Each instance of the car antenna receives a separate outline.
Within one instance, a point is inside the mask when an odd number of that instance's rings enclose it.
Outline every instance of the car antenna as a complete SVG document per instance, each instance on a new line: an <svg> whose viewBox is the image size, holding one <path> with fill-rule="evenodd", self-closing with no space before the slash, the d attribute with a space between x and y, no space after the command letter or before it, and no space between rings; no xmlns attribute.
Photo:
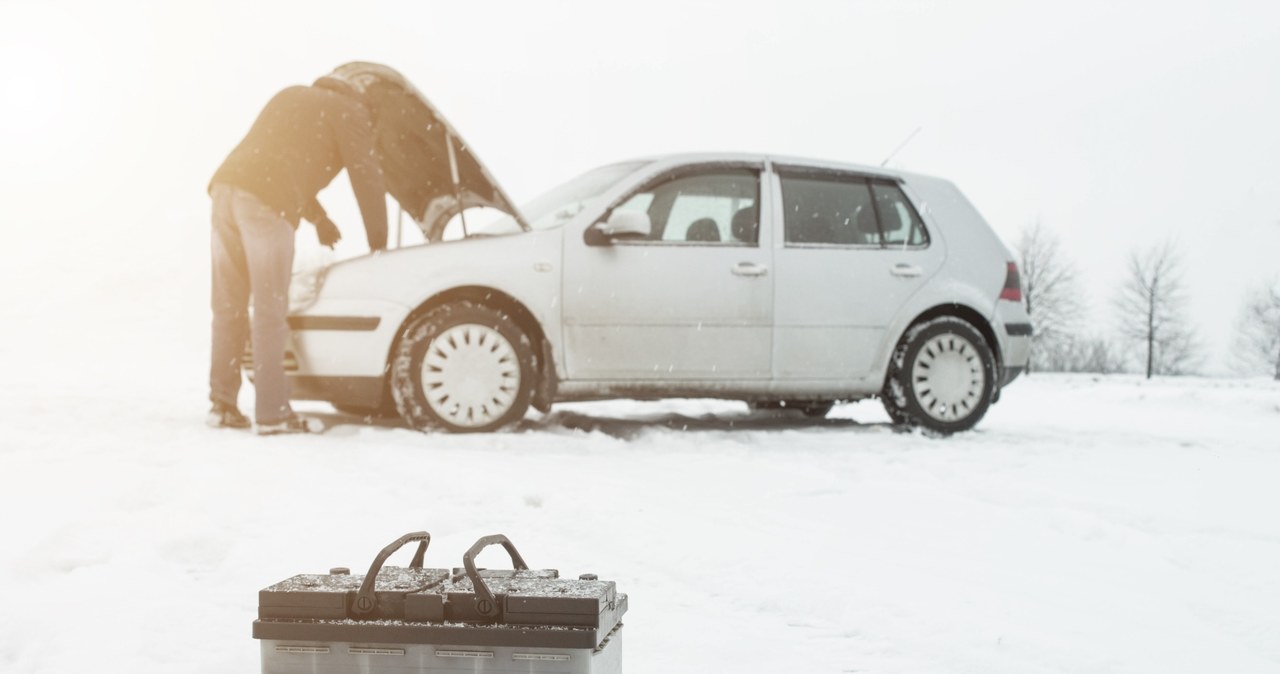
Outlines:
<svg viewBox="0 0 1280 674"><path fill-rule="evenodd" d="M895 148L879 165L883 167L904 147L909 143L922 128L922 126L918 127L908 135L906 139Z"/></svg>

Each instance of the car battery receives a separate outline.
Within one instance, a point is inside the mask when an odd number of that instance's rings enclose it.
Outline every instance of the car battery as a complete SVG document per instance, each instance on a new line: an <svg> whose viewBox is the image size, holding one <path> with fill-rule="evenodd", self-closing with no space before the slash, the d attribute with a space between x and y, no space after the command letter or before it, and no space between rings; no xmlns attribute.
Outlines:
<svg viewBox="0 0 1280 674"><path fill-rule="evenodd" d="M253 638L260 640L263 674L430 673L612 674L621 672L621 619L628 607L627 595L617 593L615 584L585 573L577 579L561 579L556 569L529 569L511 541L501 534L480 538L463 556L463 567L447 569L424 568L424 559L431 535L416 531L401 537L378 552L366 575L352 575L347 568L334 568L327 574L300 574L260 591L258 617L253 624ZM501 545L511 557L511 570L478 569L474 557L490 545ZM387 559L402 547L415 541L419 545L408 567L383 566Z"/></svg>

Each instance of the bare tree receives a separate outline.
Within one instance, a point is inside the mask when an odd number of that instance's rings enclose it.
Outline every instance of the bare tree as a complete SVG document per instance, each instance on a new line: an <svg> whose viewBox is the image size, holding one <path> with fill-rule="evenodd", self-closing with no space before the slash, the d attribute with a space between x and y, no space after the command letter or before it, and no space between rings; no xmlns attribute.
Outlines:
<svg viewBox="0 0 1280 674"><path fill-rule="evenodd" d="M1120 321L1121 335L1145 344L1146 378L1157 374L1186 374L1198 363L1199 343L1184 316L1185 298L1180 260L1174 245L1167 242L1143 253L1133 252L1129 259L1128 279L1120 286L1115 302Z"/></svg>
<svg viewBox="0 0 1280 674"><path fill-rule="evenodd" d="M1051 343L1046 344L1041 356L1042 368L1047 371L1092 373L1105 374L1124 372L1126 365L1126 358L1121 349L1117 349L1114 340L1095 334L1085 335L1071 334Z"/></svg>
<svg viewBox="0 0 1280 674"><path fill-rule="evenodd" d="M1243 372L1254 373L1265 370L1280 382L1280 282L1273 282L1254 291L1247 297L1238 323L1233 352L1234 357Z"/></svg>
<svg viewBox="0 0 1280 674"><path fill-rule="evenodd" d="M1082 310L1076 269L1062 252L1058 238L1038 220L1022 229L1017 247L1027 310L1031 317L1035 328L1032 340L1030 369L1053 369L1052 362L1056 359L1049 354L1062 350L1070 340Z"/></svg>

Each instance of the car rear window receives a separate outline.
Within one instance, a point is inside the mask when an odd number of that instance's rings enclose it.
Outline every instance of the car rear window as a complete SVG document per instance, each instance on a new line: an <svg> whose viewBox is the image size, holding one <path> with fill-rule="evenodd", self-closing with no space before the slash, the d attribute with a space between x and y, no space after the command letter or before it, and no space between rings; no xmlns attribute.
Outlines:
<svg viewBox="0 0 1280 674"><path fill-rule="evenodd" d="M928 237L918 213L899 187L891 182L854 175L797 171L780 172L784 213L785 242L789 245L888 246L922 246L927 244Z"/></svg>

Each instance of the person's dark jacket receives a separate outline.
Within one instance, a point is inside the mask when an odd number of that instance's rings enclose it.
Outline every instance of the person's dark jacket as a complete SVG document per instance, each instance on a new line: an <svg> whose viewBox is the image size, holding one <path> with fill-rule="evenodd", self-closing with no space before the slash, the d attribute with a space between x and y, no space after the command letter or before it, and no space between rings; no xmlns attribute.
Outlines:
<svg viewBox="0 0 1280 674"><path fill-rule="evenodd" d="M386 187L375 150L373 126L370 112L357 98L316 86L292 86L281 91L268 102L241 143L232 151L212 178L211 183L226 183L248 191L269 206L276 209L296 227L300 217L312 222L322 234L326 228L337 231L316 198L316 194L330 183L340 170L346 168L361 212L371 250L385 249L387 237Z"/></svg>

